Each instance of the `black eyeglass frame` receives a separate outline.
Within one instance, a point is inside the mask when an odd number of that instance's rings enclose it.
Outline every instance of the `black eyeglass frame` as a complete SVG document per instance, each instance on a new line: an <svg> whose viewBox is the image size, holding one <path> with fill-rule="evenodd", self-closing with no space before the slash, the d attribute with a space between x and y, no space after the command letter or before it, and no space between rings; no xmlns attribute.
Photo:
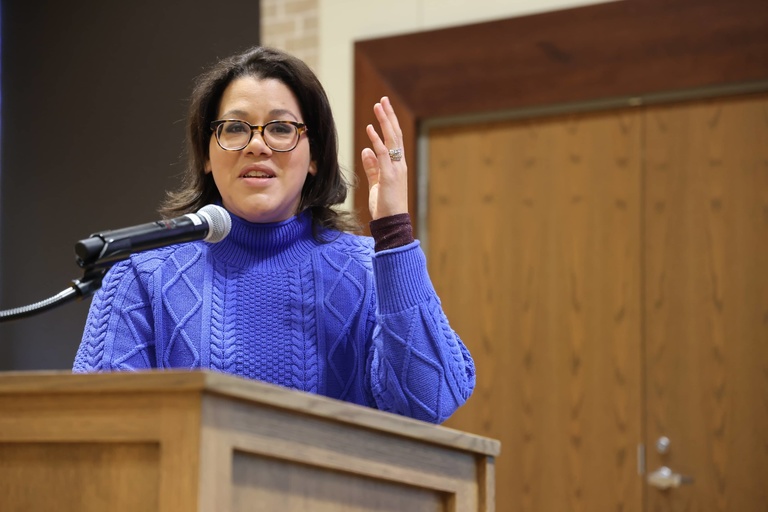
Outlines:
<svg viewBox="0 0 768 512"><path fill-rule="evenodd" d="M289 152L294 150L298 145L301 139L301 135L308 131L306 124L293 121L281 120L274 120L269 122L264 125L253 125L245 121L238 119L223 119L211 122L210 128L213 132L218 144L220 148L226 151L240 151L249 145L253 138L254 132L259 132L264 142L272 151L279 152ZM279 123L293 125L297 131L296 143L289 149L278 149L274 148L269 144L264 136L264 130L270 125ZM247 125L251 130L249 138L245 144L241 147L236 149L225 148L222 144L219 137L220 133L219 127L227 122L238 122Z"/></svg>

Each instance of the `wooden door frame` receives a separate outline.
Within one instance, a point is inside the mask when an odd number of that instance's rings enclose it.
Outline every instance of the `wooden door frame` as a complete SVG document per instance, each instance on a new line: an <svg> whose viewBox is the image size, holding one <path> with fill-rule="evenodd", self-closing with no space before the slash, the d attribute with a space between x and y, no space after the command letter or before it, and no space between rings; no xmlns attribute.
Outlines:
<svg viewBox="0 0 768 512"><path fill-rule="evenodd" d="M768 3L764 0L626 0L470 25L356 42L354 50L354 144L356 155L369 144L363 127L375 121L370 107L385 94L393 100L404 135L404 145L411 168L409 179L409 209L417 213L417 141L420 124L427 119L593 102L614 99L629 106L650 95L701 90L721 90L740 85L763 90L768 82ZM359 186L355 192L355 207L363 224L368 222L366 177L356 158L355 172Z"/></svg>

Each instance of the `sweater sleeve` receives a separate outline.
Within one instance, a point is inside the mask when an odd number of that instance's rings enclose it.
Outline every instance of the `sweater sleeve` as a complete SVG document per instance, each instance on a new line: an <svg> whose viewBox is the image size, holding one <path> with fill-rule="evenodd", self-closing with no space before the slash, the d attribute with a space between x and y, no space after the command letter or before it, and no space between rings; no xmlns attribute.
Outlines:
<svg viewBox="0 0 768 512"><path fill-rule="evenodd" d="M136 270L129 259L117 264L108 271L99 290L95 294L91 304L82 339L74 362L73 371L77 373L148 369L155 366L155 351L150 302Z"/></svg>
<svg viewBox="0 0 768 512"><path fill-rule="evenodd" d="M372 331L372 352L368 368L372 395L380 409L435 423L441 423L468 399L475 387L475 372L473 360L464 344L450 326L427 272L426 259L418 240L404 246L376 253L373 262L376 297L375 320Z"/></svg>

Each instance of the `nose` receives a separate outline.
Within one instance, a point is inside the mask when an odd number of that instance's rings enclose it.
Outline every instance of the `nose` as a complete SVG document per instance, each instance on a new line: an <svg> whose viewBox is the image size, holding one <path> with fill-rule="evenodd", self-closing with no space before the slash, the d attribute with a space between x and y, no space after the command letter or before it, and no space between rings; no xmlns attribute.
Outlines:
<svg viewBox="0 0 768 512"><path fill-rule="evenodd" d="M248 145L243 149L246 153L272 155L272 150L266 143L264 139L263 129L253 129L251 139L248 144Z"/></svg>

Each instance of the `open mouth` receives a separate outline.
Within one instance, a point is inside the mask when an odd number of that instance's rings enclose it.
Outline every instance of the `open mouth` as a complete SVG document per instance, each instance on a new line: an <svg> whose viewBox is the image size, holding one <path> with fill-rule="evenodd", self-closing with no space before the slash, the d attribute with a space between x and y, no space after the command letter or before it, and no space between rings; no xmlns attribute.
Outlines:
<svg viewBox="0 0 768 512"><path fill-rule="evenodd" d="M254 179L268 179L275 178L274 174L270 172L261 170L252 170L242 175L241 178Z"/></svg>

